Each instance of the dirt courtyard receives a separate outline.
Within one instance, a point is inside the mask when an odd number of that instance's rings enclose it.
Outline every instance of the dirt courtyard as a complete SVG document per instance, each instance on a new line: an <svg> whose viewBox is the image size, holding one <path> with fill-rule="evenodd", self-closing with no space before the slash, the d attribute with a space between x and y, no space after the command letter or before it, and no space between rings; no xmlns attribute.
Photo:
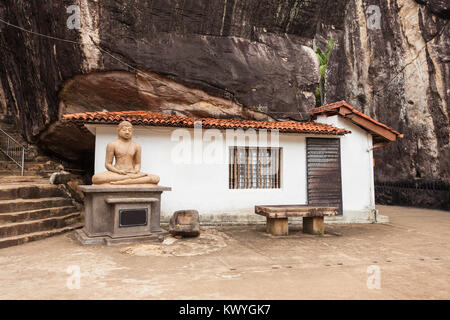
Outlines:
<svg viewBox="0 0 450 320"><path fill-rule="evenodd" d="M7 299L450 299L450 212L391 206L377 206L381 214L390 216L390 224L376 224L326 225L324 236L302 234L301 227L291 225L289 237L276 237L266 234L264 225L242 226L202 227L202 237L188 240L168 237L164 242L114 246L82 246L71 233L0 250L0 299Z"/></svg>

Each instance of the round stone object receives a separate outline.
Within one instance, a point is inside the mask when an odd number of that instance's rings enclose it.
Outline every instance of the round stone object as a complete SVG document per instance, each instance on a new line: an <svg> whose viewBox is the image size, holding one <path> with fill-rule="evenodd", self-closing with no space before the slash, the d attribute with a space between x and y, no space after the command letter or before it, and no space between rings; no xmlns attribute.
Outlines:
<svg viewBox="0 0 450 320"><path fill-rule="evenodd" d="M195 210L179 210L174 213L170 220L169 225L169 233L175 236L190 237L194 237L199 236L200 232L199 213Z"/></svg>

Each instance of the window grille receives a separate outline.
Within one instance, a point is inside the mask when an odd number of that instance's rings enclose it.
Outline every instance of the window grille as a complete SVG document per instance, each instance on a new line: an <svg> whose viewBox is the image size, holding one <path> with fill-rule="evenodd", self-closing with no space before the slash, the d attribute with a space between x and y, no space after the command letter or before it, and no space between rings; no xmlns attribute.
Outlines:
<svg viewBox="0 0 450 320"><path fill-rule="evenodd" d="M246 147L230 147L229 158L229 189L252 189L275 188L280 188L281 184L280 174L281 170L281 148L268 148Z"/></svg>

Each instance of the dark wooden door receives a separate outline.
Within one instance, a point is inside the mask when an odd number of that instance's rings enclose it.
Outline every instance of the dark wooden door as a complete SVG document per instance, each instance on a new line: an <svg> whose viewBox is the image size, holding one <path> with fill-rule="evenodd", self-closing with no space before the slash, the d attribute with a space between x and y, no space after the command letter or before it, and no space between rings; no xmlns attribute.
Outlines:
<svg viewBox="0 0 450 320"><path fill-rule="evenodd" d="M307 138L307 177L308 205L339 206L339 214L342 214L342 191L341 172L340 149L340 139L328 138Z"/></svg>

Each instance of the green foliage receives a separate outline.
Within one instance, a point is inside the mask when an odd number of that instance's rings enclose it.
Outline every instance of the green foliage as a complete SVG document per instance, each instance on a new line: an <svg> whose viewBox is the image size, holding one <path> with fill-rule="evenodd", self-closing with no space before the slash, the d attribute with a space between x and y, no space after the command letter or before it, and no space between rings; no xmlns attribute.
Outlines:
<svg viewBox="0 0 450 320"><path fill-rule="evenodd" d="M319 86L316 91L316 107L320 106L324 104L325 88L325 76L328 62L332 52L335 41L334 39L329 39L324 53L318 46L316 49L316 54L319 60L320 65L319 69L320 75L320 81Z"/></svg>

